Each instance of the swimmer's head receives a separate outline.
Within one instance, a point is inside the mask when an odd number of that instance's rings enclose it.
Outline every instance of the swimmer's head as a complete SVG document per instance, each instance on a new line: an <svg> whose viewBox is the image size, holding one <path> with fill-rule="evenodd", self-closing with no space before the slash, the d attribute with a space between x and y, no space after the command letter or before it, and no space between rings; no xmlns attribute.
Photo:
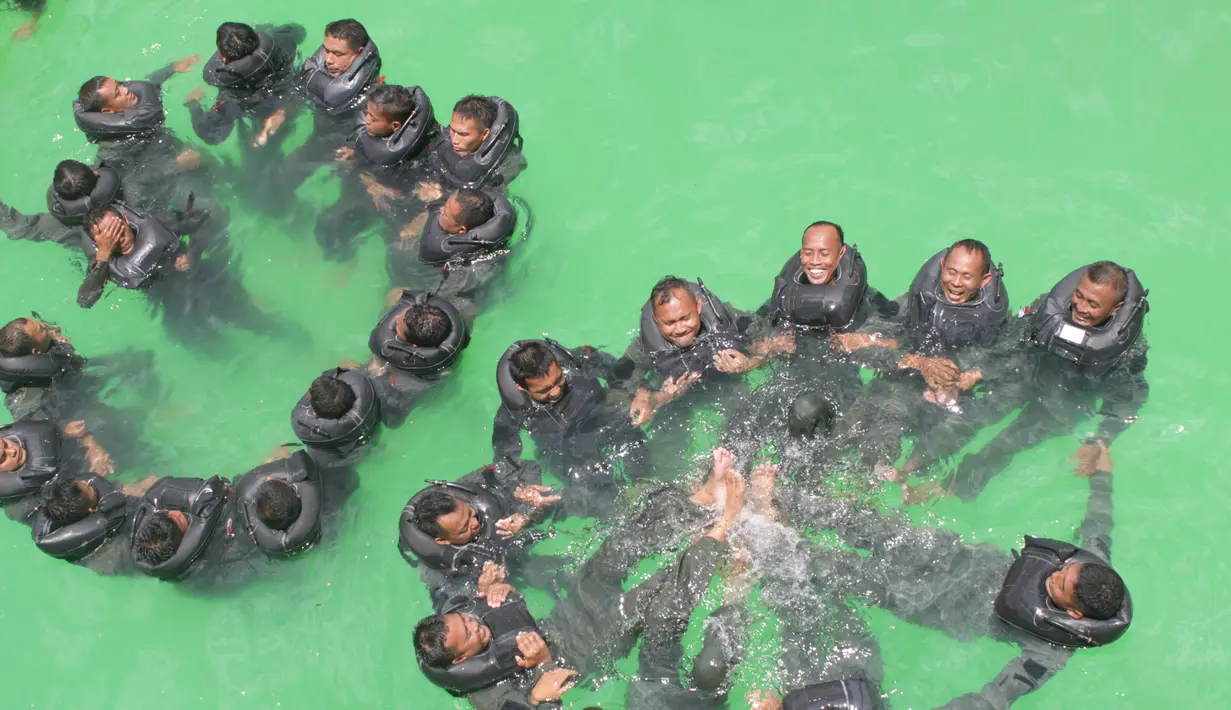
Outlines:
<svg viewBox="0 0 1231 710"><path fill-rule="evenodd" d="M373 137L382 138L391 136L405 124L413 111L413 102L411 92L404 87L395 85L382 85L373 90L369 96L364 121L367 133Z"/></svg>
<svg viewBox="0 0 1231 710"><path fill-rule="evenodd" d="M50 520L60 526L70 525L84 519L93 512L97 505L97 492L86 481L67 478L57 478L52 485L47 499L44 505L44 511Z"/></svg>
<svg viewBox="0 0 1231 710"><path fill-rule="evenodd" d="M126 85L112 78L103 76L96 76L83 83L79 90L78 100L83 110L89 112L118 113L134 106L137 102L137 96L130 91Z"/></svg>
<svg viewBox="0 0 1231 710"><path fill-rule="evenodd" d="M440 491L433 491L426 494L416 503L412 522L418 530L434 538L436 543L442 545L464 545L473 541L480 531L481 521L475 508L464 502Z"/></svg>
<svg viewBox="0 0 1231 710"><path fill-rule="evenodd" d="M1124 268L1112 261L1099 261L1089 266L1071 296L1071 313L1074 323L1083 327L1098 327L1104 325L1122 307L1128 286L1128 275Z"/></svg>
<svg viewBox="0 0 1231 710"><path fill-rule="evenodd" d="M490 130L496 119L497 109L495 103L484 97L476 95L469 95L457 102L454 107L449 127L451 143L456 155L463 156L474 153L490 135Z"/></svg>
<svg viewBox="0 0 1231 710"><path fill-rule="evenodd" d="M451 194L439 211L438 222L440 227L449 234L461 234L480 226L491 220L494 215L494 203L491 197L479 190L465 188Z"/></svg>
<svg viewBox="0 0 1231 710"><path fill-rule="evenodd" d="M173 557L181 543L189 522L186 514L180 511L160 511L153 512L144 522L134 537L132 551L137 560L152 566L165 562Z"/></svg>
<svg viewBox="0 0 1231 710"><path fill-rule="evenodd" d="M1077 619L1087 617L1097 620L1105 620L1114 617L1123 605L1125 596L1125 586L1120 576L1108 566L1090 563L1076 563L1066 565L1048 577L1045 584L1048 596L1055 605Z"/></svg>
<svg viewBox="0 0 1231 710"><path fill-rule="evenodd" d="M311 385L308 393L309 401L313 411L318 417L326 419L339 419L349 412L354 405L356 397L355 393L349 385L331 372L317 378Z"/></svg>
<svg viewBox="0 0 1231 710"><path fill-rule="evenodd" d="M0 331L0 355L7 357L18 357L49 352L53 342L51 330L44 322L34 318L17 318L5 325Z"/></svg>
<svg viewBox="0 0 1231 710"><path fill-rule="evenodd" d="M416 653L421 662L430 667L445 668L482 653L491 640L491 630L476 618L467 614L450 613L434 615L426 618L417 624L414 633L414 640Z"/></svg>
<svg viewBox="0 0 1231 710"><path fill-rule="evenodd" d="M824 221L818 221L809 226L803 234L800 256L803 275L807 283L818 285L830 283L837 276L839 263L846 251L843 229L835 223Z"/></svg>
<svg viewBox="0 0 1231 710"><path fill-rule="evenodd" d="M568 381L565 373L548 347L539 342L530 342L522 345L510 355L509 363L511 376L518 389L524 392L534 401L541 404L553 404L559 402L567 392Z"/></svg>
<svg viewBox="0 0 1231 710"><path fill-rule="evenodd" d="M435 306L424 303L416 303L409 306L403 314L401 320L406 342L411 345L424 348L437 347L443 344L452 333L453 325L445 311Z"/></svg>
<svg viewBox="0 0 1231 710"><path fill-rule="evenodd" d="M0 440L0 473L7 473L15 471L19 469L25 464L27 455L26 450L19 440L13 437L5 437Z"/></svg>
<svg viewBox="0 0 1231 710"><path fill-rule="evenodd" d="M652 289L650 299L653 318L661 335L676 348L686 348L692 345L701 330L701 303L688 287L688 283L674 276L667 276L660 280Z"/></svg>
<svg viewBox="0 0 1231 710"><path fill-rule="evenodd" d="M301 501L293 486L281 479L269 478L260 484L257 494L257 508L260 516L267 526L275 530L286 531L299 519L302 511Z"/></svg>
<svg viewBox="0 0 1231 710"><path fill-rule="evenodd" d="M64 160L57 164L53 176L53 189L57 196L65 200L75 200L89 196L97 185L98 173L89 166L76 160Z"/></svg>
<svg viewBox="0 0 1231 710"><path fill-rule="evenodd" d="M975 298L981 289L989 284L992 279L990 251L985 244L978 240L967 239L956 242L949 248L940 266L941 293L951 304L964 304Z"/></svg>
<svg viewBox="0 0 1231 710"><path fill-rule="evenodd" d="M84 226L96 243L101 236L111 230L117 222L122 224L121 233L118 244L118 254L126 255L132 252L135 246L135 235L129 223L127 216L121 215L114 207L106 205L100 205L91 209L84 218Z"/></svg>
<svg viewBox="0 0 1231 710"><path fill-rule="evenodd" d="M216 44L219 55L224 64L240 60L252 55L259 48L260 40L256 31L250 26L244 23L226 22L219 26L216 33Z"/></svg>
<svg viewBox="0 0 1231 710"><path fill-rule="evenodd" d="M353 19L343 19L327 24L323 41L324 61L328 73L333 76L339 76L346 72L363 51L371 39L362 24Z"/></svg>

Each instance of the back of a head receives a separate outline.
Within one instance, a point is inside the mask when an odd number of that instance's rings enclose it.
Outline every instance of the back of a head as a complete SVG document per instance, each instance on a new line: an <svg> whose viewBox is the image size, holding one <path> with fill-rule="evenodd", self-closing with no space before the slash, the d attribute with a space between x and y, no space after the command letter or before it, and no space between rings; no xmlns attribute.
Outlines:
<svg viewBox="0 0 1231 710"><path fill-rule="evenodd" d="M1090 563L1082 566L1079 572L1075 590L1080 612L1091 619L1104 620L1113 618L1119 611L1123 605L1126 592L1122 578L1112 569L1104 565Z"/></svg>
<svg viewBox="0 0 1231 710"><path fill-rule="evenodd" d="M133 554L139 561L151 566L161 564L174 556L183 538L183 533L164 511L158 511L149 516L137 532L134 539Z"/></svg>
<svg viewBox="0 0 1231 710"><path fill-rule="evenodd" d="M57 164L53 176L53 190L63 200L75 200L90 196L97 183L97 176L91 168L83 163L73 160L64 160Z"/></svg>
<svg viewBox="0 0 1231 710"><path fill-rule="evenodd" d="M459 221L467 230L472 230L490 221L494 216L494 202L490 196L480 190L464 188L457 192L455 196L460 206Z"/></svg>
<svg viewBox="0 0 1231 710"><path fill-rule="evenodd" d="M276 530L285 531L300 518L302 510L302 504L299 497L292 486L284 481L275 479L271 479L261 483L258 489L257 506L260 516L267 526Z"/></svg>
<svg viewBox="0 0 1231 710"><path fill-rule="evenodd" d="M89 514L89 500L85 492L78 486L76 481L70 478L57 478L52 486L44 507L47 516L56 524L62 526L71 524L86 518Z"/></svg>
<svg viewBox="0 0 1231 710"><path fill-rule="evenodd" d="M83 111L88 112L97 112L102 110L102 100L99 93L107 79L105 76L95 76L83 83L78 92L78 101Z"/></svg>
<svg viewBox="0 0 1231 710"><path fill-rule="evenodd" d="M309 399L313 410L319 417L327 419L339 419L349 412L354 405L356 396L350 386L338 378L331 375L323 375L312 382L309 392Z"/></svg>
<svg viewBox="0 0 1231 710"><path fill-rule="evenodd" d="M1126 270L1115 262L1103 260L1090 265L1086 270L1086 276L1095 284L1112 287L1117 295L1116 302L1122 302L1127 292L1128 284L1128 275Z"/></svg>
<svg viewBox="0 0 1231 710"><path fill-rule="evenodd" d="M368 33L362 24L352 18L346 18L329 23L326 27L325 34L331 37L347 41L348 47L353 51L357 52L366 46L370 40Z"/></svg>
<svg viewBox="0 0 1231 710"><path fill-rule="evenodd" d="M840 245L844 245L845 241L844 232L841 226L836 223L824 220L819 220L809 225L805 230L805 234L815 228L828 227L834 230L838 237Z"/></svg>
<svg viewBox="0 0 1231 710"><path fill-rule="evenodd" d="M0 353L5 357L19 357L32 354L37 343L28 334L25 329L28 322L28 318L18 318L11 321L0 330Z"/></svg>
<svg viewBox="0 0 1231 710"><path fill-rule="evenodd" d="M538 342L530 342L522 345L512 353L509 359L510 374L515 383L525 387L529 378L540 378L546 376L550 371L551 365L556 362L555 356L546 345Z"/></svg>
<svg viewBox="0 0 1231 710"><path fill-rule="evenodd" d="M422 663L430 667L445 668L454 660L454 654L446 647L447 637L447 628L443 614L436 614L425 618L416 625L414 632L414 642L416 654Z"/></svg>
<svg viewBox="0 0 1231 710"><path fill-rule="evenodd" d="M949 249L949 251L960 249L972 253L979 255L982 261L983 267L981 275L986 275L990 269L992 265L991 257L989 248L981 241L973 239L965 239L955 242Z"/></svg>
<svg viewBox="0 0 1231 710"><path fill-rule="evenodd" d="M411 92L405 87L397 85L386 84L375 88L369 95L368 100L373 104L391 121L405 123L413 111L413 98Z"/></svg>
<svg viewBox="0 0 1231 710"><path fill-rule="evenodd" d="M218 51L221 57L228 62L236 61L249 56L258 50L260 41L259 37L255 30L247 24L234 22L224 22L217 28L216 41Z"/></svg>
<svg viewBox="0 0 1231 710"><path fill-rule="evenodd" d="M452 334L453 325L444 310L432 305L421 303L411 304L405 313L404 318L409 343L417 347L438 347Z"/></svg>
<svg viewBox="0 0 1231 710"><path fill-rule="evenodd" d="M456 510L458 502L455 498L441 491L434 490L427 493L416 502L412 522L416 528L425 534L434 538L442 536L443 531L438 521L440 517L448 515Z"/></svg>
<svg viewBox="0 0 1231 710"><path fill-rule="evenodd" d="M659 280L651 290L650 299L651 304L655 306L664 305L674 299L676 291L682 290L686 293L691 294L688 282L678 277L672 275L668 275Z"/></svg>
<svg viewBox="0 0 1231 710"><path fill-rule="evenodd" d="M468 95L457 102L453 109L453 113L467 119L474 120L480 130L490 129L494 123L497 113L497 108L494 102L485 97L477 95Z"/></svg>
<svg viewBox="0 0 1231 710"><path fill-rule="evenodd" d="M97 225L100 224L107 215L116 212L112 206L108 205L96 205L90 209L85 216L83 224L87 232L92 232Z"/></svg>

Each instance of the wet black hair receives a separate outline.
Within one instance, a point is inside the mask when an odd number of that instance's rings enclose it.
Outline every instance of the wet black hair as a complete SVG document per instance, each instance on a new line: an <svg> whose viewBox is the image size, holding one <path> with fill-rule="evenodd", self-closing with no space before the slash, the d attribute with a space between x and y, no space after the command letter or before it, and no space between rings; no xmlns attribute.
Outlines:
<svg viewBox="0 0 1231 710"><path fill-rule="evenodd" d="M369 35L363 25L354 19L346 18L329 23L325 29L325 34L334 38L346 40L350 50L357 52L364 48L370 41Z"/></svg>
<svg viewBox="0 0 1231 710"><path fill-rule="evenodd" d="M24 317L15 319L6 324L0 331L0 354L6 357L19 357L33 354L35 348L37 344L24 329L30 320Z"/></svg>
<svg viewBox="0 0 1231 710"><path fill-rule="evenodd" d="M416 303L409 306L402 317L407 330L407 337L409 344L419 347L436 347L445 342L452 332L453 326L447 314L438 307L423 303Z"/></svg>
<svg viewBox="0 0 1231 710"><path fill-rule="evenodd" d="M482 191L470 188L464 188L456 192L455 197L460 205L459 222L468 230L481 226L492 219L494 215L494 203L491 197Z"/></svg>
<svg viewBox="0 0 1231 710"><path fill-rule="evenodd" d="M406 87L388 84L379 86L370 93L368 99L383 114L390 120L404 123L410 116L413 110L412 94Z"/></svg>
<svg viewBox="0 0 1231 710"><path fill-rule="evenodd" d="M839 238L840 245L844 245L845 241L844 232L841 226L830 221L820 220L808 225L805 230L805 234L814 228L823 227L830 227L835 230Z"/></svg>
<svg viewBox="0 0 1231 710"><path fill-rule="evenodd" d="M108 77L104 76L95 76L83 83L80 88L77 97L83 111L88 112L99 112L102 108L102 102L99 93Z"/></svg>
<svg viewBox="0 0 1231 710"><path fill-rule="evenodd" d="M85 164L75 160L63 160L57 164L53 176L53 190L61 199L72 200L83 198L89 196L96 186L98 178L92 168Z"/></svg>
<svg viewBox="0 0 1231 710"><path fill-rule="evenodd" d="M1112 569L1104 565L1089 563L1079 569L1075 589L1078 611L1091 619L1100 620L1110 619L1118 613L1124 602L1125 586L1121 577Z"/></svg>
<svg viewBox="0 0 1231 710"><path fill-rule="evenodd" d="M224 22L218 28L216 34L216 44L220 56L228 62L239 60L249 56L258 50L260 41L259 37L255 30L247 24L234 22Z"/></svg>
<svg viewBox="0 0 1231 710"><path fill-rule="evenodd" d="M664 305L673 300L673 293L677 290L682 290L690 295L692 294L687 281L673 275L668 275L659 280L652 288L650 296L650 301L653 306Z"/></svg>
<svg viewBox="0 0 1231 710"><path fill-rule="evenodd" d="M543 377L549 373L551 365L556 362L555 356L547 346L538 342L530 342L522 345L509 356L510 375L516 384L523 387L527 384L528 379Z"/></svg>
<svg viewBox="0 0 1231 710"><path fill-rule="evenodd" d="M293 487L287 482L277 479L270 479L262 482L258 488L257 503L258 511L263 521L271 528L276 530L285 531L300 518L302 510L302 504Z"/></svg>
<svg viewBox="0 0 1231 710"><path fill-rule="evenodd" d="M134 538L133 553L138 560L148 565L158 565L170 559L176 552L182 541L183 533L165 511L156 511L144 522Z"/></svg>
<svg viewBox="0 0 1231 710"><path fill-rule="evenodd" d="M1117 295L1117 303L1122 302L1127 292L1128 284L1128 278L1127 271L1115 262L1104 260L1090 265L1086 270L1086 275L1094 284L1110 286L1114 288Z"/></svg>
<svg viewBox="0 0 1231 710"><path fill-rule="evenodd" d="M447 627L443 615L437 614L425 618L416 625L414 632L414 642L416 654L421 662L430 667L445 668L455 660L455 655L446 647L447 633Z"/></svg>
<svg viewBox="0 0 1231 710"><path fill-rule="evenodd" d="M120 214L110 205L96 205L88 211L84 218L84 226L87 232L92 232L95 227L110 213Z"/></svg>
<svg viewBox="0 0 1231 710"><path fill-rule="evenodd" d="M416 502L412 523L425 534L434 538L439 537L443 534L443 530L439 523L439 518L451 514L457 509L459 501L453 497L441 491L430 491Z"/></svg>
<svg viewBox="0 0 1231 710"><path fill-rule="evenodd" d="M319 416L326 419L339 419L352 409L356 398L355 393L349 385L331 373L318 377L309 388L309 400L313 410Z"/></svg>
<svg viewBox="0 0 1231 710"><path fill-rule="evenodd" d="M494 123L497 113L497 108L494 102L485 97L477 95L468 95L457 102L453 109L453 113L467 119L474 120L481 130L490 129Z"/></svg>
<svg viewBox="0 0 1231 710"><path fill-rule="evenodd" d="M90 502L86 493L77 485L77 481L71 478L63 478L57 477L50 489L44 508L47 515L55 524L62 526L75 523L87 517L90 513L89 506Z"/></svg>
<svg viewBox="0 0 1231 710"><path fill-rule="evenodd" d="M981 241L973 239L964 239L956 242L949 248L950 252L956 249L961 249L968 252L974 253L979 255L982 261L982 272L979 276L985 276L992 267L991 257L989 248Z"/></svg>

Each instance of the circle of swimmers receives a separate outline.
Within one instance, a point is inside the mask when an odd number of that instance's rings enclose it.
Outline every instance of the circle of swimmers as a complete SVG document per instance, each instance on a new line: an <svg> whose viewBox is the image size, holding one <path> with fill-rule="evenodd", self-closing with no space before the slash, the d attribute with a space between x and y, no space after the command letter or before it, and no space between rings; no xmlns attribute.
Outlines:
<svg viewBox="0 0 1231 710"><path fill-rule="evenodd" d="M760 688L746 701L756 708L883 708L879 647L854 607L866 603L963 639L987 635L1023 649L995 679L954 701L954 707L1005 707L1055 674L1075 649L1111 643L1129 627L1132 603L1122 580L1110 567L1111 445L1146 400L1145 290L1133 272L1109 261L1079 266L1025 308L1011 309L1002 268L980 241L962 240L928 257L903 295L892 300L871 287L863 257L836 223L808 225L760 309L739 311L697 281L666 277L654 285L638 319L640 331L622 356L537 338L512 343L494 368L501 404L493 420L493 463L452 482L432 481L410 499L399 519L399 549L429 587L434 610L412 633L419 666L428 680L480 708L552 707L577 682L597 683L641 639L638 671L628 685L628 707L724 707L750 623L748 590L754 583L782 625L777 687ZM165 127L161 85L200 61L181 59L137 82L96 76L83 84L72 111L80 130L99 148L96 165L66 160L55 167L46 213L26 214L0 203L0 227L10 238L61 243L86 266L77 302L88 309L113 285L142 292L172 338L211 357L228 325L273 337L297 338L296 330L254 307L235 272L226 212L212 192L221 183L275 216L297 215L296 188L325 165L342 181L341 198L317 217L315 235L326 259L350 261L368 230L386 242L392 294L369 339L370 364L348 362L321 373L290 413L303 449L286 447L236 480L167 477L120 485L112 480L116 466L163 465L140 438L141 407L118 408L103 399L113 388L157 397L149 353L129 351L85 359L57 327L33 313L0 329L0 377L15 423L0 429L0 496L10 517L29 523L39 550L105 573L140 573L188 584L227 580L227 569L303 552L319 540L354 484L354 466L386 428L401 425L419 395L443 382L465 349L484 296L530 228L529 209L505 190L524 167L516 110L499 96L466 96L441 127L422 88L385 83L378 46L360 23L347 18L327 25L322 45L296 67L303 27L223 24L202 75L218 94L211 108L198 88L186 100L195 134L212 146L237 133L240 157L225 161L192 148ZM974 498L1017 452L1091 424L1068 463L1091 486L1088 512L1075 542L1027 537L1020 553L964 542L950 531L916 525L830 489L831 480L900 485L906 504L941 495ZM609 530L594 554L576 569L529 550L551 534L550 521L573 515L603 518ZM666 476L689 468L679 431L706 407L728 412L707 474ZM697 658L682 657L688 621L725 559L726 602L708 618ZM645 556L682 550L677 561L627 590L624 583ZM1017 411L1017 417L980 451L941 468L986 427ZM558 599L550 616L535 619L517 589L540 586ZM312 135L284 157L280 145L302 112L311 113ZM819 543L792 530L833 532L843 544ZM521 459L523 431L534 441L538 462ZM541 462L565 483L557 490L543 485ZM755 460L768 444L780 452L779 464ZM936 465L938 476L911 483Z"/></svg>

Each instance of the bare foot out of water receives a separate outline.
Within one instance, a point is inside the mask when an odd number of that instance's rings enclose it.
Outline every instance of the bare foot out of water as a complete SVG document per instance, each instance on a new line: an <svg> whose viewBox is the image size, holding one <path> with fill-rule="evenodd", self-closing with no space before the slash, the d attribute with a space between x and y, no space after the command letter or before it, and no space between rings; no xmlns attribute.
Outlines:
<svg viewBox="0 0 1231 710"><path fill-rule="evenodd" d="M727 448L719 447L713 451L713 465L707 479L698 491L692 496L691 500L698 505L703 507L713 505L718 499L720 492L724 489L726 479L734 470L734 456Z"/></svg>
<svg viewBox="0 0 1231 710"><path fill-rule="evenodd" d="M766 462L757 466L751 474L751 489L749 497L752 505L753 512L775 521L777 512L773 504L773 494L779 469L778 465L771 462Z"/></svg>
<svg viewBox="0 0 1231 710"><path fill-rule="evenodd" d="M37 20L31 20L18 26L12 33L11 38L16 41L22 41L28 39L34 35L41 27Z"/></svg>
<svg viewBox="0 0 1231 710"><path fill-rule="evenodd" d="M722 493L723 505L723 511L721 519L705 535L720 541L725 541L727 532L739 517L743 507L745 494L745 483L742 476L725 474L723 480L723 489Z"/></svg>

